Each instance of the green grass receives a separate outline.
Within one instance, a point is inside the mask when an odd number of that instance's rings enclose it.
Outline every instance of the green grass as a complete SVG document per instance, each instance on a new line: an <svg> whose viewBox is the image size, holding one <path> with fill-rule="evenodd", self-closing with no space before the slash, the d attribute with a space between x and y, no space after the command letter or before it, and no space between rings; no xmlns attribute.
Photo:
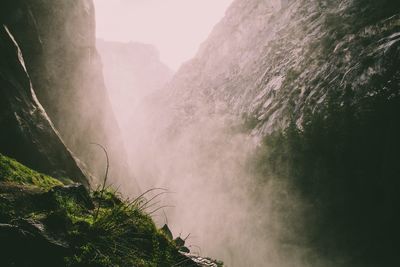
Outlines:
<svg viewBox="0 0 400 267"><path fill-rule="evenodd" d="M185 266L184 262L189 260L181 255L173 241L169 239L157 228L152 219L143 209L143 204L147 200L142 196L133 200L123 199L119 193L109 188L103 191L86 192L82 199L82 192L66 187L62 188L63 183L51 177L32 170L14 160L0 154L0 223L11 224L22 219L29 219L43 225L47 235L56 240L62 240L70 246L68 252L59 259L65 266L74 267L94 267L141 266L145 267L174 266ZM31 255L40 255L43 251L33 251Z"/></svg>
<svg viewBox="0 0 400 267"><path fill-rule="evenodd" d="M46 175L37 172L27 167L8 157L4 156L0 153L0 182L10 182L19 184L24 185L31 185L39 187L46 190L51 188L55 186L62 185L62 183L56 179Z"/></svg>
<svg viewBox="0 0 400 267"><path fill-rule="evenodd" d="M108 191L104 194L100 194L95 191L92 195L96 203L96 208L89 213L77 203L62 204L61 206L75 226L70 231L71 236L76 242L76 250L73 256L66 259L67 266L171 266L178 262L180 257L175 246L171 240L169 240L158 230L150 216L146 214L136 205L119 199L117 195L112 191Z"/></svg>

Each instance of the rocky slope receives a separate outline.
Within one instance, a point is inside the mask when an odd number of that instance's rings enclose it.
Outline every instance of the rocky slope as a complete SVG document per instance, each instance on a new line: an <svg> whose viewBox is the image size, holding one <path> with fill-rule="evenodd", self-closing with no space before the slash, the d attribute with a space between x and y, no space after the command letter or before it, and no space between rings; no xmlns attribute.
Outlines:
<svg viewBox="0 0 400 267"><path fill-rule="evenodd" d="M305 107L311 106L316 109L324 104L329 91L343 92L347 89L354 91L358 100L372 93L374 89L370 88L374 78L393 71L398 62L398 26L399 22L398 5L395 1L385 1L380 4L358 1L292 1L285 3L282 9L273 1L240 0L234 2L221 22L216 26L208 40L204 43L195 58L182 67L169 85L175 105L185 106L187 110L200 110L205 106L212 112L222 109L226 113L241 115L246 114L254 119L253 123L257 125L255 131L262 135L288 124L289 114L294 114L299 123L304 114ZM210 101L214 105L204 105Z"/></svg>
<svg viewBox="0 0 400 267"><path fill-rule="evenodd" d="M96 142L106 146L110 157L110 183L123 182L123 191L132 193L139 190L128 169L119 133L102 79L101 64L95 48L93 1L28 1L6 1L0 4L0 93L0 152L13 157L33 168L33 170L0 153L0 237L7 246L3 248L0 266L222 266L222 263L191 254L180 237L174 239L157 228L149 215L161 209L154 201L157 197L146 199L146 194L130 200L125 200L116 192L108 188L101 191L90 192L89 177L81 170L87 167L99 177L103 177L105 167L104 154L90 148L90 142ZM84 163L74 158L69 147Z"/></svg>
<svg viewBox="0 0 400 267"><path fill-rule="evenodd" d="M46 0L36 1L24 0L13 2L13 18L9 20L9 27L21 49L32 84L38 99L69 149L79 157L89 170L97 177L103 176L105 165L105 158L103 152L90 143L99 143L107 148L111 162L110 177L113 183L122 178L127 180L126 189L134 191L138 189L126 160L126 156L119 128L114 116L104 83L102 73L102 65L95 46L95 23L94 8L92 0L68 1L52 1Z"/></svg>
<svg viewBox="0 0 400 267"><path fill-rule="evenodd" d="M141 154L142 161L136 169L143 168L143 177L161 177L159 184L180 192L175 198L181 200L169 219L179 226L184 225L191 231L201 230L213 236L203 235L196 241L213 256L219 255L229 266L278 266L391 266L399 264L394 248L400 237L398 209L400 187L398 182L399 162L396 152L400 147L399 141L400 127L397 116L400 105L400 38L400 3L394 0L376 1L345 0L341 1L284 1L236 0L202 46L195 58L183 65L164 90L143 104L143 111L147 116L140 125L148 135L141 135L137 150L150 152ZM145 162L151 160L157 164L152 170ZM221 218L234 226L230 227L218 223ZM193 223L193 209L198 215ZM259 147L252 151L254 144Z"/></svg>
<svg viewBox="0 0 400 267"><path fill-rule="evenodd" d="M145 212L147 208L142 204L146 200L142 197L129 201L122 200L116 192L110 191L89 193L81 184L70 184L66 185L51 177L36 172L0 154L0 237L7 246L2 247L2 258L0 262L2 266L97 266L180 266L184 267L221 266L213 261L190 255L186 256L179 252L180 246L178 242L157 229L151 219Z"/></svg>
<svg viewBox="0 0 400 267"><path fill-rule="evenodd" d="M65 177L69 177L86 185L88 184L87 177L80 168L71 153L64 144L35 95L29 75L27 72L21 51L10 30L3 24L0 30L0 103L0 148L1 152L18 159L33 168L60 178ZM2 16L2 23L8 21L4 21Z"/></svg>

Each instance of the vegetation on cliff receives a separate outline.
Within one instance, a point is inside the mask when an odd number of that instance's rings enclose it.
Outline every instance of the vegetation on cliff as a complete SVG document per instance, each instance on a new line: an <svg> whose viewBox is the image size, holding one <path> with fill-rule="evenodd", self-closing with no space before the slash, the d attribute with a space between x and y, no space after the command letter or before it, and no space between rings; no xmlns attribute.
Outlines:
<svg viewBox="0 0 400 267"><path fill-rule="evenodd" d="M399 194L400 190L399 176L400 168L398 153L400 146L399 140L400 130L398 119L400 112L400 96L398 88L400 75L398 71L387 76L376 76L370 87L375 85L374 94L355 101L354 91L348 90L342 95L336 91L329 92L324 108L314 113L310 107L300 125L293 121L285 131L273 133L265 137L256 157L253 166L263 183L276 179L292 185L290 193L299 195L304 202L302 222L297 219L295 225L290 225L286 217L286 227L300 227L302 234L284 237L293 242L303 242L317 251L320 256L333 261L333 266L396 266L399 262L396 250L400 234L399 228L400 220L398 211L400 200ZM287 216L289 212L278 206L277 212L282 216Z"/></svg>
<svg viewBox="0 0 400 267"><path fill-rule="evenodd" d="M143 206L144 198L140 197L131 201L122 199L117 192L110 190L89 192L81 185L71 183L67 180L63 183L51 177L36 172L7 157L0 154L0 235L3 244L1 266L97 266L198 266L194 261L178 252L176 244L161 231L157 229L150 216L145 213Z"/></svg>

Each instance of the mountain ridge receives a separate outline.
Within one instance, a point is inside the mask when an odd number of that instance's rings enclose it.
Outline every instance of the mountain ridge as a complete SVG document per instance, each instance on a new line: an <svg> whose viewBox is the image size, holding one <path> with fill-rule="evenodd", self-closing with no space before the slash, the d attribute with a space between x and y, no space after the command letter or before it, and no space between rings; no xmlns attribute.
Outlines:
<svg viewBox="0 0 400 267"><path fill-rule="evenodd" d="M255 116L258 126L257 132L261 135L268 133L277 128L283 128L288 125L288 118L285 114L293 112L301 122L303 108L295 102L305 103L317 107L324 102L323 98L329 88L345 88L342 82L360 77L369 78L368 72L378 72L384 69L383 65L385 60L396 60L388 53L395 53L396 41L391 39L391 34L396 32L398 21L395 9L382 18L379 26L369 25L367 20L359 19L356 24L357 16L374 17L369 14L379 13L379 9L373 10L370 3L363 6L359 1L342 1L339 6L327 1L304 1L298 0L279 10L266 2L250 1L237 1L236 5L244 4L239 16L234 4L228 11L226 16L216 27L193 60L188 62L181 68L167 87L175 101L185 106L191 105L200 110L203 103L209 101L218 104L223 103L226 112L241 115ZM361 58L368 58L372 62L382 62L376 66L359 65ZM368 80L348 83L356 91ZM348 50L354 47L364 47L363 43L371 43L364 51ZM386 41L387 48L380 50L386 44L372 44L379 40ZM334 74L330 81L326 81L325 72ZM248 19L239 19L248 13L253 15ZM324 86L326 82L332 84Z"/></svg>

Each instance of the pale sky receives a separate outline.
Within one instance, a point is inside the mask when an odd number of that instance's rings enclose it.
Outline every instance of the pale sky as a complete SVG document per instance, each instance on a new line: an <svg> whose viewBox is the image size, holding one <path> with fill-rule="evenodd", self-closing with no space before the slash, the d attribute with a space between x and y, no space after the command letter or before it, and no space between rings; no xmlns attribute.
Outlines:
<svg viewBox="0 0 400 267"><path fill-rule="evenodd" d="M174 70L178 69L181 63L193 57L197 51L201 43L206 40L214 25L219 22L224 15L226 10L233 0L94 0L96 8L97 24L97 37L107 40L127 42L131 41L152 44L156 46L160 52L161 60Z"/></svg>

